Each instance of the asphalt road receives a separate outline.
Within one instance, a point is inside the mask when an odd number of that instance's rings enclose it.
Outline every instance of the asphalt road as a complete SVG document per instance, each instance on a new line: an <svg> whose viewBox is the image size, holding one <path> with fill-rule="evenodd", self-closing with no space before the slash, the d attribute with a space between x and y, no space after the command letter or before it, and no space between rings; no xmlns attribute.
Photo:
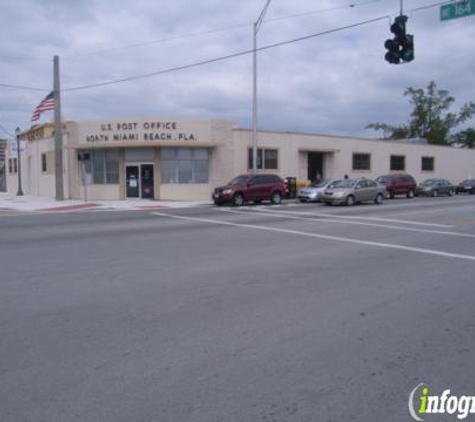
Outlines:
<svg viewBox="0 0 475 422"><path fill-rule="evenodd" d="M395 199L380 206L330 207L312 204L232 208L205 207L155 212L93 212L0 216L0 421L62 422L223 421L409 421L408 399L411 389L423 381L438 395L447 387L456 395L475 395L475 196L460 196L452 198Z"/></svg>

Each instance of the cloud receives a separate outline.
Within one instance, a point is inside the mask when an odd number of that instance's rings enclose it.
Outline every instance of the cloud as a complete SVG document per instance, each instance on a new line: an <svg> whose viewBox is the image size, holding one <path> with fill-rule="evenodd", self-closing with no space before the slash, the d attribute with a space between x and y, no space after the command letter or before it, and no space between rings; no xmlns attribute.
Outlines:
<svg viewBox="0 0 475 422"><path fill-rule="evenodd" d="M322 1L317 4L308 0L273 0L258 35L258 46L266 46L382 17L375 22L258 52L258 97L259 127L263 129L366 136L378 136L364 127L371 122L406 123L412 108L403 93L407 87L425 87L430 80L435 80L439 88L448 90L457 100L457 106L475 99L472 79L475 57L470 50L475 34L473 16L445 22L440 21L438 7L421 10L416 8L431 4L430 0L407 0L404 4L409 18L407 30L415 35L416 59L407 65L390 65L384 59L384 41L391 36L389 22L399 13L398 6L389 0L355 1L351 8L348 1ZM0 83L41 87L47 90L52 87L52 56L58 54L61 59L61 82L63 88L92 84L173 68L252 49L252 25L266 2L218 0L159 2L118 0L112 4L97 0L76 2L60 0L22 1L6 0L2 3L0 57ZM72 120L81 120L133 116L185 116L234 119L243 127L250 127L252 111L252 55L247 55L219 62L148 78L81 91L63 92L63 115ZM12 131L17 125L27 128L31 111L46 93L0 88L0 123Z"/></svg>

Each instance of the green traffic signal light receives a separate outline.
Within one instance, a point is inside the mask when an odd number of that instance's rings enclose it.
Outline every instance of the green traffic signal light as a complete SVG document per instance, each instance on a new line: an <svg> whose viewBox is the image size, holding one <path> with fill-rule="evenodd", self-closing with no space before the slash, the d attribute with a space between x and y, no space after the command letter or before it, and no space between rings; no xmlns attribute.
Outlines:
<svg viewBox="0 0 475 422"><path fill-rule="evenodd" d="M407 34L404 38L402 42L402 48L400 53L401 59L405 62L409 62L413 60L414 60L414 39L413 35Z"/></svg>

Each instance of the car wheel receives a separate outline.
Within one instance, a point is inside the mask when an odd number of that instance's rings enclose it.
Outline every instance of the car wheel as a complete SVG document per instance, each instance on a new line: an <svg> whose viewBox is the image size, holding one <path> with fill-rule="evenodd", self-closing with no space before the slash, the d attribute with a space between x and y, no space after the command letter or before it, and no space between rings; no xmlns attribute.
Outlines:
<svg viewBox="0 0 475 422"><path fill-rule="evenodd" d="M437 190L433 190L432 193L432 197L437 197L438 195L438 191Z"/></svg>
<svg viewBox="0 0 475 422"><path fill-rule="evenodd" d="M280 192L277 191L273 193L271 197L271 203L276 205L281 203L282 201L282 196Z"/></svg>
<svg viewBox="0 0 475 422"><path fill-rule="evenodd" d="M378 193L375 198L374 201L375 204L379 204L378 205L383 203L383 195L380 193Z"/></svg>
<svg viewBox="0 0 475 422"><path fill-rule="evenodd" d="M349 195L346 199L346 204L347 206L351 206L355 205L355 199L353 195Z"/></svg>
<svg viewBox="0 0 475 422"><path fill-rule="evenodd" d="M407 194L407 196L406 194L407 198L411 198L412 199L415 195L414 190L410 189Z"/></svg>
<svg viewBox="0 0 475 422"><path fill-rule="evenodd" d="M244 198L242 194L238 193L234 195L233 200L233 204L238 207L243 205L244 201Z"/></svg>

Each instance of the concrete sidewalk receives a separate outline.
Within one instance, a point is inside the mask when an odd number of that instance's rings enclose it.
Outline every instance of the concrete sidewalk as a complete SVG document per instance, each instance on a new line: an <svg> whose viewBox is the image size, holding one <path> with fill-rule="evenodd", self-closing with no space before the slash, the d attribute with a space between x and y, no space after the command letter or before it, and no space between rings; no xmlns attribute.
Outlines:
<svg viewBox="0 0 475 422"><path fill-rule="evenodd" d="M140 199L136 199L117 201L95 201L85 202L82 200L69 200L57 201L53 198L49 198L32 196L17 196L6 193L0 193L0 212L10 211L23 212L66 212L88 210L139 210L156 209L185 208L211 204L211 202L201 201L160 201Z"/></svg>

